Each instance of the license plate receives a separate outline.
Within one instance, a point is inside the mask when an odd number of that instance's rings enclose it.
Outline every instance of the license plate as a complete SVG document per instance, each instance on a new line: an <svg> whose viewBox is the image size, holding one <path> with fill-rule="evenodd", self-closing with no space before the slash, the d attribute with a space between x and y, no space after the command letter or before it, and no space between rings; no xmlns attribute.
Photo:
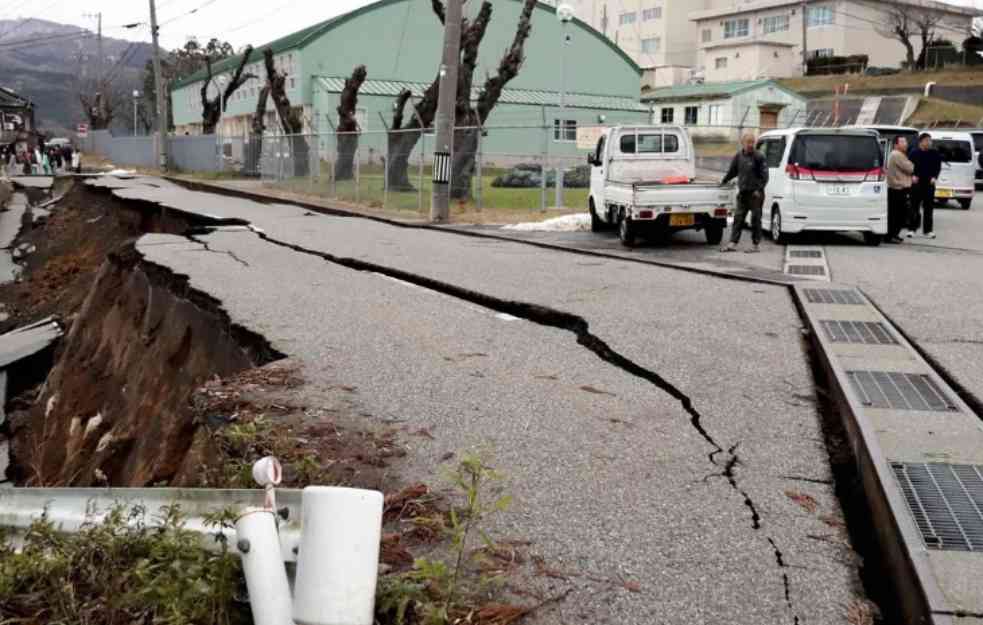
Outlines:
<svg viewBox="0 0 983 625"><path fill-rule="evenodd" d="M943 198L950 198L954 197L954 191L950 189L936 189L936 197Z"/></svg>
<svg viewBox="0 0 983 625"><path fill-rule="evenodd" d="M676 227L693 226L695 223L695 216L692 214L674 214L670 216L669 226Z"/></svg>
<svg viewBox="0 0 983 625"><path fill-rule="evenodd" d="M829 185L826 190L828 195L834 195L838 196L849 195L851 194L851 187L844 185Z"/></svg>

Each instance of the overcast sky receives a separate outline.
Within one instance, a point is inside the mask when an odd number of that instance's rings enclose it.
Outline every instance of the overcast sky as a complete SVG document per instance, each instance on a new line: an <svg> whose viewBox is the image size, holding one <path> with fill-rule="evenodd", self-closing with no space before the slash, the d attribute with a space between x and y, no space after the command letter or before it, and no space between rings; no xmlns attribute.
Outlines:
<svg viewBox="0 0 983 625"><path fill-rule="evenodd" d="M229 41L238 48L248 43L260 45L315 23L369 4L369 0L203 0L158 0L158 18L161 25L162 44L168 47L180 47L189 36L204 40L214 37ZM127 39L149 40L149 27L129 30L118 28L125 24L149 21L148 0L84 0L78 3L67 0L0 0L0 19L35 17L95 29L95 20L82 14L103 12L104 33L108 36ZM983 0L951 0L952 4L983 8Z"/></svg>

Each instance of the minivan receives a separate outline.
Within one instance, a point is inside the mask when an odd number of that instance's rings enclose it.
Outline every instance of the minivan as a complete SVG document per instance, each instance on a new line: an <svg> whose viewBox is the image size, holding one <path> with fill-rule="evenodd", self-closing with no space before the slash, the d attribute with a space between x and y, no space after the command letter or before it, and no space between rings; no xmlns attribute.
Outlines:
<svg viewBox="0 0 983 625"><path fill-rule="evenodd" d="M983 184L983 129L977 129L969 131L974 141L975 159L977 167L975 181L976 188L979 189Z"/></svg>
<svg viewBox="0 0 983 625"><path fill-rule="evenodd" d="M913 147L917 144L917 140L920 133L918 129L910 127L883 125L859 125L849 127L877 131L882 140L882 144L885 149L885 164L886 159L893 147L896 137L900 136L904 136L907 140L909 148Z"/></svg>
<svg viewBox="0 0 983 625"><path fill-rule="evenodd" d="M975 194L975 185L977 166L973 138L968 132L962 131L938 129L932 129L924 131L932 137L933 147L942 154L943 164L942 171L936 185L936 203L943 204L955 199L964 210L970 210Z"/></svg>
<svg viewBox="0 0 983 625"><path fill-rule="evenodd" d="M776 243L782 243L788 234L810 231L860 232L868 245L879 245L887 231L887 196L881 138L877 131L852 128L791 128L766 132L759 138L758 149L766 156L770 177L766 190L763 219L769 219L771 236Z"/></svg>

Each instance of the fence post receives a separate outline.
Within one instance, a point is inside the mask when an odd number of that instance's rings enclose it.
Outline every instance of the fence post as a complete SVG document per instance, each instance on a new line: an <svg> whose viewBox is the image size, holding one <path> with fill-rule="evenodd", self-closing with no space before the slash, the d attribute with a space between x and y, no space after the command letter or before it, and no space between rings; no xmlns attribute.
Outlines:
<svg viewBox="0 0 983 625"><path fill-rule="evenodd" d="M382 125L385 130L385 134L383 140L385 147L383 151L384 164L383 173L384 177L383 184L383 210L388 209L389 197L389 166L390 162L389 145L388 136L389 138L389 128L385 118L381 111L378 112Z"/></svg>
<svg viewBox="0 0 983 625"><path fill-rule="evenodd" d="M358 204L361 196L360 191L360 166L361 144L356 149L354 157L355 159L355 169L354 173L355 179L355 203Z"/></svg>
<svg viewBox="0 0 983 625"><path fill-rule="evenodd" d="M420 131L422 136L419 168L418 191L418 212L424 211L423 202L424 163L426 152L426 140L427 136L424 128L421 128Z"/></svg>
<svg viewBox="0 0 983 625"><path fill-rule="evenodd" d="M546 212L547 206L547 162L549 158L549 142L546 109L544 104L541 109L542 115L542 129L544 141L543 146L543 151L541 169L541 212Z"/></svg>
<svg viewBox="0 0 983 625"><path fill-rule="evenodd" d="M331 183L331 196L333 199L337 199L337 184L335 168L333 159L329 158L328 161ZM331 136L334 140L334 150L329 145L329 151L337 156L337 130L330 117L326 113L325 118L331 130Z"/></svg>
<svg viewBox="0 0 983 625"><path fill-rule="evenodd" d="M482 212L482 192L483 182L482 151L483 125L480 119L478 119L476 164L477 179L476 184L476 208L478 212Z"/></svg>

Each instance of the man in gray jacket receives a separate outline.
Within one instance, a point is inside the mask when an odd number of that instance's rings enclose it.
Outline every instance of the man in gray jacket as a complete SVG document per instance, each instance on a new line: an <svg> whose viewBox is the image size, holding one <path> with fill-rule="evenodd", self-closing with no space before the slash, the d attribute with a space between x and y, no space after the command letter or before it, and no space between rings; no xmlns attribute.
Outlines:
<svg viewBox="0 0 983 625"><path fill-rule="evenodd" d="M733 178L738 178L737 208L732 228L730 241L726 246L721 248L721 252L732 252L736 251L748 213L751 213L752 239L753 247L745 251L750 254L760 252L760 243L762 236L762 211L765 191L769 178L769 172L765 156L755 149L756 138L753 133L747 132L742 137L742 150L735 155L728 172L722 180L721 185L727 185Z"/></svg>

